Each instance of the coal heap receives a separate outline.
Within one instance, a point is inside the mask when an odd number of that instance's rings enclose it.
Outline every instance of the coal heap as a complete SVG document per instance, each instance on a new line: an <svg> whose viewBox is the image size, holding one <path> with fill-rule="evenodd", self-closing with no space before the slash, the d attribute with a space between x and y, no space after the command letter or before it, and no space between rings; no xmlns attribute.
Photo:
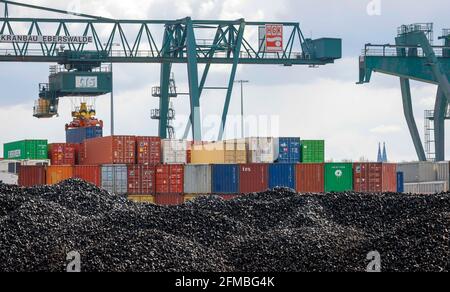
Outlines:
<svg viewBox="0 0 450 292"><path fill-rule="evenodd" d="M133 203L79 180L68 180L57 185L31 188L22 188L0 184L0 271L66 271L68 253L74 251L81 254L81 271L233 272L366 271L369 262L367 254L375 250L381 255L381 271L449 271L450 194L425 195L336 193L323 195L309 194L299 195L288 189L280 189L244 196L229 202L213 196L200 198L181 206L169 207Z"/></svg>

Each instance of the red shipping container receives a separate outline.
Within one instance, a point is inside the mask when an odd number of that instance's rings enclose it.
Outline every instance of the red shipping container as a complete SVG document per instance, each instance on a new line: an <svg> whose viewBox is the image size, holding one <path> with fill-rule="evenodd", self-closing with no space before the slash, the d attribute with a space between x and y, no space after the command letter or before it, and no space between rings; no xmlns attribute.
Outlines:
<svg viewBox="0 0 450 292"><path fill-rule="evenodd" d="M19 172L18 185L24 187L30 187L44 185L46 184L46 167L44 166L25 166L21 165L19 169Z"/></svg>
<svg viewBox="0 0 450 292"><path fill-rule="evenodd" d="M269 187L268 165L264 164L245 164L240 166L240 193L245 194L247 193L262 192L268 189Z"/></svg>
<svg viewBox="0 0 450 292"><path fill-rule="evenodd" d="M156 167L156 193L159 194L176 194L176 193L180 194L184 193L184 165L161 165Z"/></svg>
<svg viewBox="0 0 450 292"><path fill-rule="evenodd" d="M296 164L296 191L300 193L324 193L325 189L324 174L325 170L324 169L324 164L320 163L316 164Z"/></svg>
<svg viewBox="0 0 450 292"><path fill-rule="evenodd" d="M232 200L236 198L240 197L240 195L226 194L224 195L220 195L221 198L226 201Z"/></svg>
<svg viewBox="0 0 450 292"><path fill-rule="evenodd" d="M101 186L101 170L100 166L90 166L78 165L80 166L75 166L73 172L73 177L76 178L81 179L87 182L95 185L99 187Z"/></svg>
<svg viewBox="0 0 450 292"><path fill-rule="evenodd" d="M184 202L184 195L182 194L156 194L155 197L155 204L163 206L173 206L182 205Z"/></svg>
<svg viewBox="0 0 450 292"><path fill-rule="evenodd" d="M128 194L135 195L151 195L155 194L156 190L155 181L155 167L147 165L128 165Z"/></svg>
<svg viewBox="0 0 450 292"><path fill-rule="evenodd" d="M161 139L158 137L136 137L137 155L137 163L145 165L156 165L161 163Z"/></svg>
<svg viewBox="0 0 450 292"><path fill-rule="evenodd" d="M357 192L377 193L384 192L397 192L397 168L396 164L372 163L354 163L353 167L354 177L354 190Z"/></svg>
<svg viewBox="0 0 450 292"><path fill-rule="evenodd" d="M136 149L136 137L132 136L111 136L107 137L97 138L85 140L84 144L82 164L85 165L91 165L114 164L136 164L136 157L135 153Z"/></svg>
<svg viewBox="0 0 450 292"><path fill-rule="evenodd" d="M51 165L61 166L68 165L72 166L76 164L77 156L77 148L76 144L64 143L56 143L52 144L49 144L48 149L48 155L51 161Z"/></svg>

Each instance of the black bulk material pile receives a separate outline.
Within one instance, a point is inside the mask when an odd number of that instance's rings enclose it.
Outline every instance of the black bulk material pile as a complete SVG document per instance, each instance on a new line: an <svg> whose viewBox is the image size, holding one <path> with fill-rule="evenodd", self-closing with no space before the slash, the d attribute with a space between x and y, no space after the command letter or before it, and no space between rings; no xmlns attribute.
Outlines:
<svg viewBox="0 0 450 292"><path fill-rule="evenodd" d="M370 252L377 251L381 257L382 271L449 271L450 194L440 194L429 196L417 196L398 194L377 194L373 195L355 194L299 195L284 189L246 196L230 201L224 201L217 197L204 197L178 207L167 207L132 203L78 180L70 180L52 187L22 188L0 184L0 271L66 271L67 254L74 251L81 254L81 271L134 271L223 272L344 271L365 271L370 262L367 257Z"/></svg>

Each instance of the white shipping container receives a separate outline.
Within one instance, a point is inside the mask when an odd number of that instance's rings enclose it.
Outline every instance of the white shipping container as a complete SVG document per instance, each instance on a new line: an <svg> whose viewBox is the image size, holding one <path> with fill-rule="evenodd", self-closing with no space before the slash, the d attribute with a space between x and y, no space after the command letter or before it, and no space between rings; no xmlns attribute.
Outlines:
<svg viewBox="0 0 450 292"><path fill-rule="evenodd" d="M187 152L189 148L189 142L185 140L172 140L166 139L162 141L162 160L164 164L187 164Z"/></svg>
<svg viewBox="0 0 450 292"><path fill-rule="evenodd" d="M437 181L433 182L413 183L405 183L404 186L404 193L417 194L433 194L445 192L448 192L449 188L449 183L446 181Z"/></svg>
<svg viewBox="0 0 450 292"><path fill-rule="evenodd" d="M430 162L414 162L410 163L402 163L398 164L398 171L404 173L404 179L405 183L415 183L430 182L437 181L436 163Z"/></svg>
<svg viewBox="0 0 450 292"><path fill-rule="evenodd" d="M279 154L279 144L278 139L269 137L262 138L247 138L248 152L248 163L272 163L278 158Z"/></svg>
<svg viewBox="0 0 450 292"><path fill-rule="evenodd" d="M18 175L9 173L7 172L0 172L0 183L12 185L18 185Z"/></svg>
<svg viewBox="0 0 450 292"><path fill-rule="evenodd" d="M18 174L19 166L20 165L30 166L41 165L50 165L50 160L1 160L0 163L0 172L8 172L14 174Z"/></svg>

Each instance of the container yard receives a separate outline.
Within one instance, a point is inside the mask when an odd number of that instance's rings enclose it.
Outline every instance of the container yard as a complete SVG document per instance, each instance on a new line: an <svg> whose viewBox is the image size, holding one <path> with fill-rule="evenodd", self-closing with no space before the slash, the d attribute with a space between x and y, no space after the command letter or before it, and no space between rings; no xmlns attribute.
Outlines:
<svg viewBox="0 0 450 292"><path fill-rule="evenodd" d="M278 19L252 21L254 14L238 9L250 4L224 5L222 14L193 7L190 0L185 3L196 17L180 17L177 3L170 3L167 10L174 19L149 19L131 18L98 16L85 6L86 13L75 12L57 7L44 6L0 0L0 63L13 73L3 79L12 84L19 65L50 63L48 80L35 87L37 100L22 99L33 111L19 120L11 119L17 129L0 127L0 226L0 272L164 272L150 280L172 288L196 288L203 291L219 288L215 280L229 273L220 287L249 288L286 288L299 279L281 275L286 272L450 272L450 163L446 158L445 121L450 119L450 28L435 38L436 25L429 23L406 24L386 33L392 21L384 23L381 30L371 27L375 35L359 33L363 25L348 14L354 30L338 33L338 24L326 29L328 36L316 38L316 32L306 34L299 22L287 22L282 19L302 18L295 3L283 13L272 12L261 2L258 19L267 14ZM0 100L0 112L10 113L11 105L2 103L6 96L29 95L30 70L22 86L9 86ZM385 80L372 80L374 74L400 78L403 108L391 101L393 85ZM360 66L357 85L339 70L348 70L349 60ZM419 133L415 117L419 105L424 108L425 133ZM392 18L391 14L375 13L372 1L364 12L371 17ZM390 38L395 43L371 44L368 39ZM16 35L18 23L29 28L27 35ZM420 89L420 102L413 103L411 90ZM145 72L129 68L137 64L155 68ZM220 19L219 15L243 15L237 20ZM299 1L309 9L320 6L312 1ZM125 12L112 2L111 15ZM437 95L429 97L430 85L437 86ZM395 119L393 113L403 109L402 121ZM390 114L379 113L381 106L391 107ZM33 10L37 18L20 17ZM205 279L187 279L195 272ZM223 105L213 99L223 93ZM129 3L128 17L137 4ZM158 80L158 86L149 87L150 80ZM319 73L302 73L315 67ZM196 18L205 13L209 21ZM143 121L142 107L148 110ZM147 108L151 103L159 108Z"/></svg>

